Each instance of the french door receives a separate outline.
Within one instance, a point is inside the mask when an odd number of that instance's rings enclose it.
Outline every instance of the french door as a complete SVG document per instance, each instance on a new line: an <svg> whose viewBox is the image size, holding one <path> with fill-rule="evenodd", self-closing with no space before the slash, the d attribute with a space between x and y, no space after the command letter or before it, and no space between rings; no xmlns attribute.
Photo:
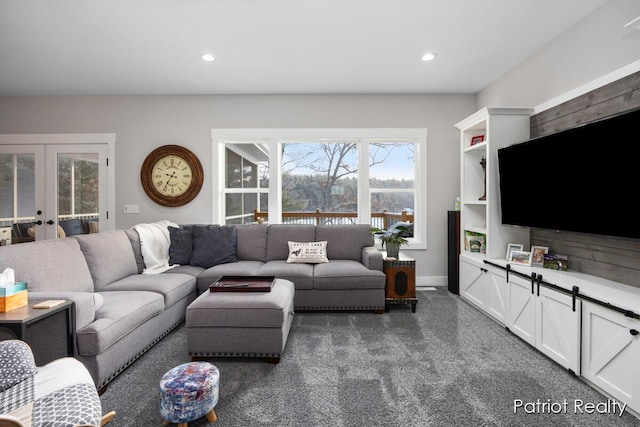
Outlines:
<svg viewBox="0 0 640 427"><path fill-rule="evenodd" d="M11 243L53 239L70 235L91 233L113 228L113 218L109 218L109 206L112 202L110 183L114 178L109 175L108 161L109 155L113 150L113 138L108 134L84 135L0 135L0 236L11 233Z"/></svg>

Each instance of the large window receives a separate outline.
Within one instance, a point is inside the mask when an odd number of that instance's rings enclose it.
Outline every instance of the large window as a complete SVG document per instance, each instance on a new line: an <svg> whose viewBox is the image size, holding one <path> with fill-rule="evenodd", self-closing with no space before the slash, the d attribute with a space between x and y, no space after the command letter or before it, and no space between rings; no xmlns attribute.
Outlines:
<svg viewBox="0 0 640 427"><path fill-rule="evenodd" d="M260 222L330 224L368 223L384 229L398 222L411 222L410 248L426 248L426 129L251 129L246 130L212 130L214 161L220 172L214 176L214 187L220 196L216 197L213 222L231 224Z"/></svg>

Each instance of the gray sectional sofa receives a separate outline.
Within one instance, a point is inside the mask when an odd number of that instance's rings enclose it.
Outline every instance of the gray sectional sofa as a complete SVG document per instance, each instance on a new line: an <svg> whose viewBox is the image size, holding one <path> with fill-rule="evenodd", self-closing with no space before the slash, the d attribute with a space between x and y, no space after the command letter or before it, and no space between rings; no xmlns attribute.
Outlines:
<svg viewBox="0 0 640 427"><path fill-rule="evenodd" d="M373 237L367 224L340 226L288 225L234 225L235 257L233 261L206 267L184 263L161 274L142 274L145 267L138 234L134 229L119 230L74 236L56 240L18 244L0 247L0 271L7 267L15 269L16 280L28 282L30 301L67 298L75 301L76 317L76 356L89 370L97 387L101 388L184 320L187 306L219 278L225 275L256 276L275 276L292 281L295 286L294 306L296 310L369 310L383 313L385 304L385 278L381 253L373 248ZM304 242L325 241L329 262L317 264L287 263L289 241ZM206 242L215 246L217 241Z"/></svg>

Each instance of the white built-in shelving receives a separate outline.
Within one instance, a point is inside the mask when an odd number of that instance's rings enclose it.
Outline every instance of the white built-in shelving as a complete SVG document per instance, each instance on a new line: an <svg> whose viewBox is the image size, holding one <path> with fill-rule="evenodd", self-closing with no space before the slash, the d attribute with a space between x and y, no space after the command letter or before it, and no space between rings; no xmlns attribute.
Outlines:
<svg viewBox="0 0 640 427"><path fill-rule="evenodd" d="M497 150L512 144L524 141L529 138L529 120L534 109L527 108L486 107L463 120L455 125L460 131L461 157L461 246L464 254L482 258L500 258L505 256L507 243L521 243L525 247L529 247L529 229L502 225L500 211ZM472 253L467 244L466 237L470 232L480 235L484 241L484 247L481 253ZM523 176L523 183L527 178Z"/></svg>

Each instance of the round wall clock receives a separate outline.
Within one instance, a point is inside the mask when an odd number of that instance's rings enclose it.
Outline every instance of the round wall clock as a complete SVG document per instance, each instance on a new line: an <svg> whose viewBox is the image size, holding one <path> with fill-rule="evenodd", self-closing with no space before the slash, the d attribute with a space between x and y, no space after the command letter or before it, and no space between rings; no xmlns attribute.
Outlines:
<svg viewBox="0 0 640 427"><path fill-rule="evenodd" d="M158 204L173 207L185 205L190 202L197 196L201 189L203 181L203 170L200 161L189 149L176 145L165 145L155 149L145 159L141 169L141 179L142 185L147 195Z"/></svg>

